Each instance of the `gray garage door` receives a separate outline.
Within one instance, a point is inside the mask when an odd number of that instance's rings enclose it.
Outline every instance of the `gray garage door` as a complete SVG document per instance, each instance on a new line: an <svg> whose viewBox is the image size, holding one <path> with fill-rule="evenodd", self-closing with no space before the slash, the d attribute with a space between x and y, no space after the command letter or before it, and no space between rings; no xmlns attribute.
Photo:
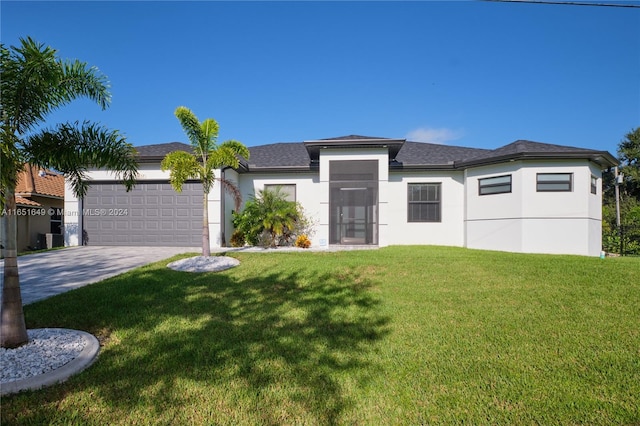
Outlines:
<svg viewBox="0 0 640 426"><path fill-rule="evenodd" d="M168 246L200 246L202 239L202 185L198 183L187 183L180 194L176 193L168 183L138 183L132 191L127 192L121 184L101 183L93 183L84 199L83 208L84 227L86 243L90 245Z"/></svg>

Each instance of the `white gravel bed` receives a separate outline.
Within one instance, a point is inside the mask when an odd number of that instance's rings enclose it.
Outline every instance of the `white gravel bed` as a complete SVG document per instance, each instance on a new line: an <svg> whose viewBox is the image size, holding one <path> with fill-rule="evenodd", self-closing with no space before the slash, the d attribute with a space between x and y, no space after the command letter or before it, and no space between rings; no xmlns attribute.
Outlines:
<svg viewBox="0 0 640 426"><path fill-rule="evenodd" d="M61 367L78 357L85 347L86 342L82 335L71 330L57 329L35 329L27 331L29 338L29 342L23 346L13 349L0 348L0 383L7 383L43 374Z"/></svg>
<svg viewBox="0 0 640 426"><path fill-rule="evenodd" d="M194 257L188 258L172 262L167 265L171 269L179 271L194 272L213 272L225 270L240 265L240 260L226 256L196 256Z"/></svg>

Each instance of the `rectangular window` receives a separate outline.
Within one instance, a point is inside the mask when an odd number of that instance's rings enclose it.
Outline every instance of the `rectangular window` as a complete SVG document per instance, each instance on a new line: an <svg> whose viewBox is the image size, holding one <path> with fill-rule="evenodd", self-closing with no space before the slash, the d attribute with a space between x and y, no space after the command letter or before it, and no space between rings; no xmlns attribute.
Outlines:
<svg viewBox="0 0 640 426"><path fill-rule="evenodd" d="M441 183L410 183L408 186L408 222L441 222Z"/></svg>
<svg viewBox="0 0 640 426"><path fill-rule="evenodd" d="M499 176L479 179L479 195L485 195L505 193L512 193L512 175L502 175L504 176Z"/></svg>
<svg viewBox="0 0 640 426"><path fill-rule="evenodd" d="M591 176L591 193L593 194L597 194L597 177L593 176Z"/></svg>
<svg viewBox="0 0 640 426"><path fill-rule="evenodd" d="M537 173L536 188L537 192L568 192L572 191L572 173Z"/></svg>
<svg viewBox="0 0 640 426"><path fill-rule="evenodd" d="M264 184L264 190L275 191L279 189L280 193L285 196L285 200L295 202L296 200L296 184Z"/></svg>
<svg viewBox="0 0 640 426"><path fill-rule="evenodd" d="M57 212L56 212L50 216L50 230L52 234L61 234L62 232L63 219L62 215Z"/></svg>

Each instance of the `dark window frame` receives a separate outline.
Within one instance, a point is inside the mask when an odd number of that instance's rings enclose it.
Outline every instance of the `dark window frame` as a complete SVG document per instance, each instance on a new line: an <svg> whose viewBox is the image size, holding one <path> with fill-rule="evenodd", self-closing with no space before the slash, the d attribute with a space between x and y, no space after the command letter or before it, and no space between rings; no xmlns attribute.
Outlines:
<svg viewBox="0 0 640 426"><path fill-rule="evenodd" d="M50 230L52 234L62 234L62 227L64 223L62 214L57 213L59 209L52 209L56 211L54 214L50 215Z"/></svg>
<svg viewBox="0 0 640 426"><path fill-rule="evenodd" d="M442 182L414 182L407 184L407 221L410 223L442 223ZM431 201L413 200L411 199L412 187L417 185L424 186L433 186L438 188L436 201L430 200ZM412 214L413 209L411 207L414 205L437 205L437 217L433 218L415 218Z"/></svg>
<svg viewBox="0 0 640 426"><path fill-rule="evenodd" d="M536 192L573 192L573 173L558 172L560 173L536 173ZM568 177L568 180L564 179L550 180L540 180L540 176L564 176ZM566 189L550 188L544 188L550 186L554 186L557 185L567 185Z"/></svg>
<svg viewBox="0 0 640 426"><path fill-rule="evenodd" d="M478 194L481 196L507 193L511 193L512 189L513 179L511 174L507 174L505 175L493 176L485 178L478 178ZM486 183L505 177L509 178L509 183ZM483 192L483 190L490 189L488 190L494 189L500 187L508 187L508 189L506 190Z"/></svg>

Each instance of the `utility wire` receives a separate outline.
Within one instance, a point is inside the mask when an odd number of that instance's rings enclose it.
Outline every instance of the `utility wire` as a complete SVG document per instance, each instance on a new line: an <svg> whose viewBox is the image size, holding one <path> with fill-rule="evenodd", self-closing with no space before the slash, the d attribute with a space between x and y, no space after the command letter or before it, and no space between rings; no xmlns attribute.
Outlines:
<svg viewBox="0 0 640 426"><path fill-rule="evenodd" d="M481 0L479 1L492 2L502 2L515 3L538 4L560 5L577 6L583 6L606 7L633 8L640 8L640 4L609 3L582 2L578 1L565 1L543 0Z"/></svg>

